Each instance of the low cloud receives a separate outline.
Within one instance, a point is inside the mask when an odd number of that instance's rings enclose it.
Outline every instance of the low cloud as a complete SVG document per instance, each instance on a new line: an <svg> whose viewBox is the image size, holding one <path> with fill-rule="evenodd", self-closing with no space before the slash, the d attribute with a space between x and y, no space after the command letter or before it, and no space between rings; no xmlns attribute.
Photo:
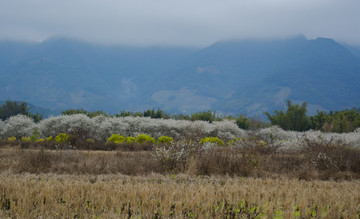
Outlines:
<svg viewBox="0 0 360 219"><path fill-rule="evenodd" d="M295 0L291 1L285 0L199 0L195 1L191 0L102 0L64 0L60 1L52 0L19 0L15 1L0 1L0 39L9 39L39 41L52 37L60 36L80 39L95 43L106 44L139 45L137 46L157 45L204 46L219 40L249 38L264 38L285 37L302 33L309 38L322 37L329 37L352 44L360 44L360 13L358 13L360 6L360 0Z"/></svg>

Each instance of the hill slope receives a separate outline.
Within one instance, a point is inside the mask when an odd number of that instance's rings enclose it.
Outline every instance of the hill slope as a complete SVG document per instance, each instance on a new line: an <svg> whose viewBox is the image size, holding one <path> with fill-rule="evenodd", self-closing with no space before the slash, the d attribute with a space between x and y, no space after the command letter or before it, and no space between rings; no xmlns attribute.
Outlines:
<svg viewBox="0 0 360 219"><path fill-rule="evenodd" d="M287 98L297 102L307 101L311 112L318 110L335 110L360 106L360 58L354 55L354 51L330 39L322 38L307 40L303 35L294 38L277 40L251 40L218 42L204 49L184 48L159 48L102 47L65 39L52 39L39 44L28 44L12 42L0 42L0 99L12 99L23 100L43 107L55 109L80 108L91 110L103 110L112 113L122 110L141 110L154 107L160 107L169 112L191 112L211 109L227 113L243 113L262 116L264 111L271 111L282 108Z"/></svg>

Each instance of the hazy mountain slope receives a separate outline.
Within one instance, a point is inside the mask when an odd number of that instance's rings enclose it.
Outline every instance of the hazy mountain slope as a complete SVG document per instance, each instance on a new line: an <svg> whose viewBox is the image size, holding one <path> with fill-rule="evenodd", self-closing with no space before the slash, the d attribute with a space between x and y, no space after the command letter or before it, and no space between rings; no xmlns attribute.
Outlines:
<svg viewBox="0 0 360 219"><path fill-rule="evenodd" d="M343 46L347 48L350 52L359 58L360 58L360 47L359 45L357 46L345 44L343 42Z"/></svg>
<svg viewBox="0 0 360 219"><path fill-rule="evenodd" d="M32 103L54 108L84 107L90 109L101 109L109 111L117 111L120 107L124 109L146 104L145 95L157 87L152 85L159 75L165 74L165 68L190 53L193 49L171 48L129 48L119 47L111 48L88 45L80 42L62 39L48 40L33 47L28 51L26 56L19 56L14 58L13 64L6 66L0 70L0 99L21 99ZM2 55L0 60L6 59Z"/></svg>
<svg viewBox="0 0 360 219"><path fill-rule="evenodd" d="M175 79L169 81L173 89L170 91L158 91L162 93L180 93L186 90L193 93L193 97L208 97L212 98L206 105L214 106L215 103L229 96L238 89L245 87L249 84L260 80L269 74L279 66L287 68L290 63L289 59L296 57L296 54L300 52L303 46L307 41L305 37L299 36L292 39L268 41L254 40L218 42L208 47L194 53L183 61L180 68L172 73L169 77ZM183 104L182 98L173 98L174 95L166 95L170 99L161 106L166 108L170 105L177 106L179 109ZM218 104L214 109L225 109Z"/></svg>
<svg viewBox="0 0 360 219"><path fill-rule="evenodd" d="M155 47L143 48L94 46L82 42L64 39L53 39L37 44L6 42L0 43L0 100L12 99L26 101L39 106L53 109L84 108L90 110L103 110L113 113L122 110L141 110L154 107L160 107L169 112L191 112L212 109L219 112L242 113L249 115L263 115L263 111L271 111L281 109L286 99L291 99L296 102L307 101L311 111L360 107L360 58L355 55L355 49L350 49L330 39L321 38L314 40L307 40L303 35L294 38L273 40L250 40L218 42L204 49L184 48L165 48Z"/></svg>
<svg viewBox="0 0 360 219"><path fill-rule="evenodd" d="M242 110L250 114L256 113L261 114L265 111L271 111L282 106L287 98L300 102L305 101L310 104L310 108L313 112L317 109L324 110L333 110L356 107L360 105L360 88L358 85L360 82L360 60L344 47L332 40L328 39L318 38L320 39L307 41L307 42L296 56L286 59L287 65L280 65L276 67L264 78L237 90L231 97L218 104L228 110Z"/></svg>

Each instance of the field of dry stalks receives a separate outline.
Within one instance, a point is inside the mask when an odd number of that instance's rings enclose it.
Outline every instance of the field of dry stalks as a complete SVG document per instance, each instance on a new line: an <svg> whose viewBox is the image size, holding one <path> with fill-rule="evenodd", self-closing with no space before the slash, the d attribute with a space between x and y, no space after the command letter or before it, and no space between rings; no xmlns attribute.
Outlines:
<svg viewBox="0 0 360 219"><path fill-rule="evenodd" d="M355 218L360 216L360 183L356 181L335 182L331 181L305 181L281 178L277 179L234 178L213 176L211 177L180 175L153 175L132 177L121 175L69 175L47 174L15 174L1 173L0 178L0 185L1 191L0 202L1 206L0 217L33 218L170 218L288 218Z"/></svg>
<svg viewBox="0 0 360 219"><path fill-rule="evenodd" d="M195 145L185 148L156 146L118 145L109 151L48 149L34 145L27 145L25 149L18 145L1 145L0 150L0 218L216 218L360 218L360 200L359 163L360 153L358 149L352 149L339 145L320 144L297 151L278 151L269 146L234 148L226 147L201 149Z"/></svg>

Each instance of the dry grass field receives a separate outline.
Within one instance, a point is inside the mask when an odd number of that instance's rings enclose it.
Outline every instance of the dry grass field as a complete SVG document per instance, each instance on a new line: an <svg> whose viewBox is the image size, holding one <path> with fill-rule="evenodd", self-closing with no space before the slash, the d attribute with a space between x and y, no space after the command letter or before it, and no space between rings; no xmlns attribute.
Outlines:
<svg viewBox="0 0 360 219"><path fill-rule="evenodd" d="M323 218L355 218L360 216L360 183L356 181L345 181L341 182L327 181L305 181L293 179L280 178L276 179L235 178L214 176L210 177L183 175L185 174L163 176L154 174L146 176L102 175L17 174L1 173L0 178L1 197L0 195L0 217L21 218L176 218Z"/></svg>
<svg viewBox="0 0 360 219"><path fill-rule="evenodd" d="M202 150L195 145L189 145L192 149L171 147L164 150L165 146L154 146L119 145L108 151L77 149L56 149L29 145L3 144L0 148L0 218L360 218L359 150L333 145L317 145L304 151L277 151L267 146L239 148L224 147Z"/></svg>

